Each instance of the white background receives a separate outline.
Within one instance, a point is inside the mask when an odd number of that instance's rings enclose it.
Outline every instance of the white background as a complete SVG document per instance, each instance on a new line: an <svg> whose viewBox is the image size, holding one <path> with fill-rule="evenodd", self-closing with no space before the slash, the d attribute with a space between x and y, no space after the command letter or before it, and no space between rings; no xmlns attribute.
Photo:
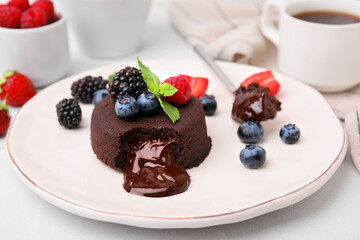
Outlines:
<svg viewBox="0 0 360 240"><path fill-rule="evenodd" d="M27 188L19 179L12 168L5 147L5 139L3 136L0 140L0 239L25 239L29 240L56 239L82 239L86 240L101 239L278 239L360 239L360 177L353 165L348 155L338 170L325 186L306 199L292 206L252 219L239 223L200 229L161 230L144 229L115 224L96 221L80 217L64 211L41 199ZM175 32L168 17L167 8L169 1L163 0L154 0L149 17L148 27L145 33L145 40L144 47L136 53L121 58L102 60L90 58L80 53L75 40L70 31L70 44L72 59L71 67L67 75L78 73L94 68L99 67L126 60L135 61L136 56L140 56L144 62L148 59L174 59L199 58L188 44ZM10 108L13 119L18 110L17 108Z"/></svg>

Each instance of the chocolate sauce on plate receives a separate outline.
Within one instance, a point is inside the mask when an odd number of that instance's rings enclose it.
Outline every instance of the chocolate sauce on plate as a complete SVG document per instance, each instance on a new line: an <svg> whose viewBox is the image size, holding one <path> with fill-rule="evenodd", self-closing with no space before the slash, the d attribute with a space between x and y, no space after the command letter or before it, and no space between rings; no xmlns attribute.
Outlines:
<svg viewBox="0 0 360 240"><path fill-rule="evenodd" d="M128 162L124 172L124 182L123 186L126 191L132 194L150 197L165 197L181 193L187 190L190 183L190 177L184 168L175 163L174 160L173 146L172 141L169 141L157 139L145 139L139 142L131 144L130 147L131 151L128 155Z"/></svg>

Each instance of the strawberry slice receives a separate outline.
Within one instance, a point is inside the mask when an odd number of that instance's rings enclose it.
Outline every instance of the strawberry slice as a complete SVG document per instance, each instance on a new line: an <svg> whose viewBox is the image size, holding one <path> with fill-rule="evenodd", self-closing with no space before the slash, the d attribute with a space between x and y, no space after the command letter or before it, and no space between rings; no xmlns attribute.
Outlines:
<svg viewBox="0 0 360 240"><path fill-rule="evenodd" d="M269 96L273 96L276 95L279 90L280 86L279 82L275 79L271 71L268 70L263 72L257 73L245 79L241 84L241 86L247 88L249 84L254 82L259 84L260 86L264 87L269 88Z"/></svg>
<svg viewBox="0 0 360 240"><path fill-rule="evenodd" d="M187 75L179 75L188 79L189 82L191 86L192 91L192 95L194 95L198 99L204 95L207 89L208 85L208 79L203 77L195 77Z"/></svg>

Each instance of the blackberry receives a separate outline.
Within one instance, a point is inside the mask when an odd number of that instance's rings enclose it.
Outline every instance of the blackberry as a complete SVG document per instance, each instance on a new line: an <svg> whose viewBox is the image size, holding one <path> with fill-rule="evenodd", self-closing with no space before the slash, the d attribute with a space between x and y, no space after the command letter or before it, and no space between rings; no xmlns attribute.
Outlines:
<svg viewBox="0 0 360 240"><path fill-rule="evenodd" d="M105 80L100 76L98 77L87 76L85 77L80 79L72 83L71 90L71 95L76 99L81 102L86 103L92 103L93 93L100 89L105 89L106 87L107 81Z"/></svg>
<svg viewBox="0 0 360 240"><path fill-rule="evenodd" d="M82 112L77 100L72 98L70 99L64 99L59 102L56 106L56 109L58 120L61 126L63 126L66 128L70 129L75 128L79 125L82 118Z"/></svg>
<svg viewBox="0 0 360 240"><path fill-rule="evenodd" d="M137 99L143 92L147 90L147 85L143 78L142 79L141 71L136 68L128 66L126 68L122 69L118 72L116 74L113 79L113 81L109 84L108 89L109 92L115 103L119 95L123 96L127 93L135 99Z"/></svg>

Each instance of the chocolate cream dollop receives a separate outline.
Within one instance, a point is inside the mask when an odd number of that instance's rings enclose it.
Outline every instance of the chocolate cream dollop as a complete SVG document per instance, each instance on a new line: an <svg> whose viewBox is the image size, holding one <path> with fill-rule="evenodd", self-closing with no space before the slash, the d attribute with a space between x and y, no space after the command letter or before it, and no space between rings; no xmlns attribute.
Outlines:
<svg viewBox="0 0 360 240"><path fill-rule="evenodd" d="M241 86L235 91L235 99L233 103L232 114L232 118L237 121L241 122L248 121L258 122L267 120L275 118L277 111L281 111L281 102L274 97L268 95L269 89L262 87L256 83L251 83L247 89Z"/></svg>

